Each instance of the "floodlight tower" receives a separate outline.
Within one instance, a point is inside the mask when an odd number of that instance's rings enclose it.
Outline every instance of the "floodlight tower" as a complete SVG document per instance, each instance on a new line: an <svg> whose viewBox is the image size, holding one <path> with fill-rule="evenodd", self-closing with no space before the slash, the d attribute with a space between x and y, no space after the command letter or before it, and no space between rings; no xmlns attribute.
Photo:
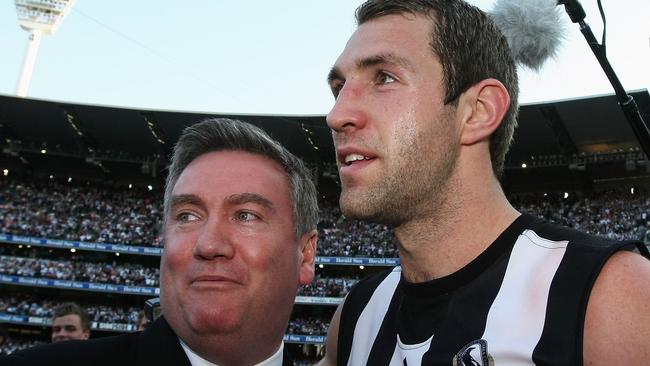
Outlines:
<svg viewBox="0 0 650 366"><path fill-rule="evenodd" d="M21 27L30 33L27 46L25 57L17 87L16 95L21 97L25 97L29 86L38 49L42 35L53 35L58 29L64 18L69 12L75 0L15 0L15 4L19 23Z"/></svg>

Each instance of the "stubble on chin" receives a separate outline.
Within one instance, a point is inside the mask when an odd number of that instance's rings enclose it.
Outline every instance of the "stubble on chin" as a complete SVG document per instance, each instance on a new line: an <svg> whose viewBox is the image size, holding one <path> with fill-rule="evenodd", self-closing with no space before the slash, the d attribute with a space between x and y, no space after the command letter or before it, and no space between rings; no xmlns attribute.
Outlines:
<svg viewBox="0 0 650 366"><path fill-rule="evenodd" d="M346 218L350 219L361 220L390 225L394 225L399 221L392 212L390 207L392 204L389 193L387 196L386 187L373 185L368 187L343 187L339 202L341 211Z"/></svg>

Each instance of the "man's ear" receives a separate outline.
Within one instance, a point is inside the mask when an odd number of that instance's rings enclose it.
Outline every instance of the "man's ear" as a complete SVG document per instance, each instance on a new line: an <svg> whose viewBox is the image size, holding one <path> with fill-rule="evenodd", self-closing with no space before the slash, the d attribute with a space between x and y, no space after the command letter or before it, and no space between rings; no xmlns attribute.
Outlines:
<svg viewBox="0 0 650 366"><path fill-rule="evenodd" d="M299 280L301 285L306 285L311 283L315 275L315 262L317 246L317 230L312 230L312 231L303 235L300 240L301 254L300 275Z"/></svg>
<svg viewBox="0 0 650 366"><path fill-rule="evenodd" d="M479 82L471 87L459 97L459 104L457 110L457 114L461 119L461 145L472 145L479 142L489 140L489 136L497 129L501 122L510 105L510 97L508 92L504 85L499 81L495 79L486 79Z"/></svg>

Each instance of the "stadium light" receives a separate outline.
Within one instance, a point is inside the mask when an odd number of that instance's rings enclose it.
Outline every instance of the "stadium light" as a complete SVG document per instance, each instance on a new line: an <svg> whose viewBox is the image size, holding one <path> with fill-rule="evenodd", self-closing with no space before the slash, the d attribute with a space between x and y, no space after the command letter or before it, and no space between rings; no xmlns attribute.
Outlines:
<svg viewBox="0 0 650 366"><path fill-rule="evenodd" d="M53 35L58 29L74 4L75 0L15 0L18 21L21 27L30 33L24 60L17 87L16 95L20 97L25 97L30 83L38 49L42 35Z"/></svg>

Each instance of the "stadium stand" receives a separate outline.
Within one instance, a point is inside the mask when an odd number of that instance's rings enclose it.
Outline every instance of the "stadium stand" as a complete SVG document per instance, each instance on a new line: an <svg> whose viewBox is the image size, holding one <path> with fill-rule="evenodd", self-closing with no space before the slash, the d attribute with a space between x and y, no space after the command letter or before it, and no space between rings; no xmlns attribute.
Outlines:
<svg viewBox="0 0 650 366"><path fill-rule="evenodd" d="M137 315L146 300L157 296L157 268L162 247L161 208L164 170L170 150L183 127L209 116L204 114L152 111L90 106L0 96L0 292L0 322L9 325L9 339L0 350L5 353L48 341L51 308L59 302L76 301L91 312L94 337L134 331ZM649 244L650 166L624 122L612 95L578 100L522 106L520 122L502 182L518 209L587 232L618 239L642 238ZM331 135L322 116L233 116L259 125L305 160L317 177L321 210L317 277L313 284L300 289L285 338L288 348L296 355L297 365L311 365L320 358L327 326L336 306L354 283L366 275L398 263L394 236L389 227L346 219L337 208L338 186ZM650 97L645 90L633 94L648 121Z"/></svg>
<svg viewBox="0 0 650 366"><path fill-rule="evenodd" d="M19 337L11 336L2 346L0 350L0 354L4 355L8 355L16 351L40 345L47 343L43 341L29 337Z"/></svg>

